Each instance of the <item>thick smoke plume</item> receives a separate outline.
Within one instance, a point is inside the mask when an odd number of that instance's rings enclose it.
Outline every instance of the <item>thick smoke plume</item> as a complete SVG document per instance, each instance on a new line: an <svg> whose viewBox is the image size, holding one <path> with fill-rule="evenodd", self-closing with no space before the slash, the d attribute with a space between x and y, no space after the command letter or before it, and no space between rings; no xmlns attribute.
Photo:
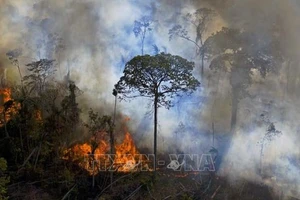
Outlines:
<svg viewBox="0 0 300 200"><path fill-rule="evenodd" d="M261 38L266 41L273 37L275 31L279 35L280 43L280 50L285 57L285 61L280 68L279 74L275 75L270 74L266 79L262 79L256 74L253 75L253 83L248 92L255 97L243 99L239 106L238 128L237 135L233 137L230 147L222 165L233 168L230 173L231 177L242 177L256 181L260 179L258 170L261 166L261 159L263 159L263 164L268 165L273 167L265 167L267 175L273 177L281 187L285 188L285 193L300 191L299 185L300 181L299 176L300 172L299 157L299 148L297 142L299 139L299 90L296 88L299 87L299 40L297 36L300 31L298 18L300 13L298 1L271 1L267 0L261 1L240 1L236 0L220 1L204 1L211 5L231 27L252 31L257 41ZM261 158L260 148L255 143L260 140L266 132L266 126L273 121L276 127L283 135L271 141L266 147ZM201 1L194 1L195 6L201 6Z"/></svg>
<svg viewBox="0 0 300 200"><path fill-rule="evenodd" d="M282 187L288 187L300 191L299 187L295 189L296 185L300 183L299 174L299 130L299 99L300 73L299 64L300 41L298 37L300 30L300 3L295 0L193 0L187 1L175 0L149 1L127 0L100 1L58 0L49 1L43 0L1 0L0 5L0 73L10 82L20 82L16 67L12 66L5 55L9 50L22 49L22 54L19 58L22 73L26 74L25 64L44 58L55 59L58 67L55 79L63 82L69 76L84 93L79 105L85 109L91 107L98 108L108 114L112 114L114 98L111 94L113 86L121 75L126 62L141 52L140 40L132 32L134 21L148 15L153 21L153 30L146 34L145 53L154 54L153 44L161 51L180 55L191 60L195 51L194 46L183 39L176 38L169 42L168 30L176 24L182 23L182 16L203 7L214 9L217 15L211 23L205 37L207 37L224 26L250 31L254 34L253 41L259 50L259 40L269 41L277 33L280 39L280 50L286 58L281 66L273 66L280 69L278 74L268 74L265 79L255 72L252 77L253 82L247 91L252 95L241 100L239 106L236 135L230 134L231 94L228 73L213 74L208 68L209 62L205 66L206 77L201 80L202 87L195 95L175 100L176 106L170 110L159 109L159 150L171 151L181 147L185 152L200 153L207 152L212 145L219 148L222 159L221 168L231 167L230 176L233 180L241 177L260 182L259 170L262 157L259 144L271 123L275 124L276 129L282 132L281 136L271 141L265 148L263 156L265 169L273 167L272 176L277 178ZM151 108L151 102L142 109L140 105L144 102L139 99L128 102L118 102L117 110L131 117L131 127L141 146L152 147L152 117L146 114ZM212 141L212 132L216 135L214 145ZM193 29L188 29L193 37ZM195 73L200 78L199 69ZM199 61L195 60L198 66Z"/></svg>

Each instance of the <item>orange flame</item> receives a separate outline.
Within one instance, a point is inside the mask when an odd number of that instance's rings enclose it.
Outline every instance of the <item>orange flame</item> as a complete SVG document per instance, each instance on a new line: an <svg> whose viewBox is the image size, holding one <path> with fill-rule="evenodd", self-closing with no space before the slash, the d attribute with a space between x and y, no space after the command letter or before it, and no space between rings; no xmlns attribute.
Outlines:
<svg viewBox="0 0 300 200"><path fill-rule="evenodd" d="M15 103L16 102L12 102L12 105L11 105L6 108L5 109L4 104L10 101L10 100L14 100L11 97L11 89L9 88L4 88L0 89L0 94L1 100L0 113L2 113L2 115L0 117L0 127L4 126L5 122L7 122L16 114L18 109L19 109L20 105ZM6 109L8 110L5 110Z"/></svg>
<svg viewBox="0 0 300 200"><path fill-rule="evenodd" d="M16 103L13 98L12 100L11 93L11 88L4 88L0 89L0 114L1 112L0 119L0 127L4 126L4 124L12 119L17 113L21 106L20 103ZM35 110L34 113L34 120L35 118L37 122L42 123L42 114L40 110ZM4 107L5 103L7 107L7 108ZM11 101L11 103L9 106L9 101Z"/></svg>
<svg viewBox="0 0 300 200"><path fill-rule="evenodd" d="M4 89L0 89L0 95L2 96L3 102L1 103L4 103L10 100L11 100L11 89L9 88L2 88Z"/></svg>
<svg viewBox="0 0 300 200"><path fill-rule="evenodd" d="M35 118L37 122L42 123L42 112L39 110L35 110L34 114L34 118Z"/></svg>
<svg viewBox="0 0 300 200"><path fill-rule="evenodd" d="M115 164L120 165L120 166L118 169L118 171L129 171L131 170L133 166L137 164L136 160L134 159L134 155L140 154L139 153L129 132L127 131L125 134L124 140L123 143L120 144L115 146L116 153Z"/></svg>
<svg viewBox="0 0 300 200"><path fill-rule="evenodd" d="M94 153L93 150L93 143L96 143L93 138L89 143L77 144L71 148L66 150L64 153L63 159L71 160L71 161L79 163L77 164L82 167L88 171L93 175L95 166L99 170L102 166L96 165L100 163L106 166L109 166L110 161L108 157L102 157L109 152L110 146L103 138L94 146ZM139 153L132 137L130 133L126 131L123 142L115 145L114 169L120 172L128 172L132 170L134 165L140 164L135 159L135 155L138 155Z"/></svg>

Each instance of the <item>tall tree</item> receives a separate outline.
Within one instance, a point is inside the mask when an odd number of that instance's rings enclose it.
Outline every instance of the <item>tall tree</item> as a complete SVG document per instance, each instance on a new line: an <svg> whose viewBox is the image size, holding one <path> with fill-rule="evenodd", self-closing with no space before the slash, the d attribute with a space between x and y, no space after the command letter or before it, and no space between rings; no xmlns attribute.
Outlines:
<svg viewBox="0 0 300 200"><path fill-rule="evenodd" d="M267 40L261 38L253 33L236 29L223 28L222 30L211 36L207 39L204 45L205 51L209 54L211 61L210 68L214 70L223 70L229 73L232 96L231 123L231 131L234 132L237 121L238 104L242 98L249 95L247 89L252 82L252 77L254 70L258 71L263 78L267 75L268 72L276 72L278 63L281 61L281 57L280 52L276 50L278 46L278 41L274 38Z"/></svg>
<svg viewBox="0 0 300 200"><path fill-rule="evenodd" d="M192 74L194 67L194 63L188 61L182 57L169 54L162 53L154 56L147 55L141 56L136 56L125 65L124 74L115 86L115 88L120 94L120 98L132 98L140 96L152 99L154 104L154 155L155 159L154 164L154 170L156 170L157 142L157 123L158 119L157 117L158 107L164 106L162 107L170 108L172 105L171 99L176 96L180 96L184 93L192 93L201 84Z"/></svg>
<svg viewBox="0 0 300 200"><path fill-rule="evenodd" d="M196 56L200 56L201 62L201 75L203 78L204 72L204 65L205 53L206 53L204 48L202 48L205 41L205 39L204 35L210 22L216 14L215 13L212 9L206 8L199 8L193 13L189 13L184 16L184 20L188 25L192 26L192 30L196 31L195 32L195 38L192 38L189 33L188 30L190 28L186 27L186 28L181 25L174 25L169 31L169 39L171 40L174 36L179 37L188 41L194 44L196 48Z"/></svg>
<svg viewBox="0 0 300 200"><path fill-rule="evenodd" d="M274 123L269 121L270 122L264 122L269 125L268 126L266 132L262 138L258 141L258 145L260 145L260 174L263 175L263 165L264 157L265 152L264 152L266 147L272 142L279 138L282 134L282 132L276 129Z"/></svg>
<svg viewBox="0 0 300 200"><path fill-rule="evenodd" d="M41 60L30 63L26 65L30 74L24 77L23 79L24 83L30 87L30 92L34 91L38 94L40 94L44 91L47 84L48 79L50 79L54 74L56 70L55 71L54 64L54 60L42 59Z"/></svg>
<svg viewBox="0 0 300 200"><path fill-rule="evenodd" d="M144 16L139 20L135 20L134 22L134 26L133 31L136 37L139 37L141 41L141 54L144 55L144 44L146 36L146 33L152 31L152 27L153 21L150 16Z"/></svg>
<svg viewBox="0 0 300 200"><path fill-rule="evenodd" d="M23 77L22 76L21 70L20 68L19 57L22 53L21 49L13 49L15 50L8 51L6 54L6 55L13 65L15 65L18 69L19 74L21 83L22 84Z"/></svg>

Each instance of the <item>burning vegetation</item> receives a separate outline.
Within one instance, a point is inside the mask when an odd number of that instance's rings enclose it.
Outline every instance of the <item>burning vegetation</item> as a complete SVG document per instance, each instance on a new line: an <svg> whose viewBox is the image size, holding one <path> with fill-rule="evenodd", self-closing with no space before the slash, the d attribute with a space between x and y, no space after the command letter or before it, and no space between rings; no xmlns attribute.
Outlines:
<svg viewBox="0 0 300 200"><path fill-rule="evenodd" d="M2 114L0 118L0 125L1 127L5 125L18 111L20 105L18 104L12 99L11 94L11 89L9 88L2 88L1 90L0 88L0 93L1 101L0 101L2 106L0 106L0 111Z"/></svg>
<svg viewBox="0 0 300 200"><path fill-rule="evenodd" d="M107 171L111 170L121 172L130 172L135 169L135 165L137 165L140 161L139 153L132 137L130 133L127 130L124 135L124 139L123 142L114 146L115 152L113 155L109 154L110 144L104 139L98 139L93 138L87 143L80 144L76 144L72 147L64 151L64 159L74 162L85 169L91 174L97 173L101 171ZM100 138L103 138L103 134L104 133L99 133L96 135L102 135Z"/></svg>
<svg viewBox="0 0 300 200"><path fill-rule="evenodd" d="M299 43L300 21L294 20L299 18L300 4L294 0L201 0L183 1L179 0L125 1L99 1L21 0L7 1L0 2L0 196L0 200L63 199L127 199L264 200L300 200L300 151L298 142L300 133L300 90ZM128 122L126 115L132 116L132 122Z"/></svg>

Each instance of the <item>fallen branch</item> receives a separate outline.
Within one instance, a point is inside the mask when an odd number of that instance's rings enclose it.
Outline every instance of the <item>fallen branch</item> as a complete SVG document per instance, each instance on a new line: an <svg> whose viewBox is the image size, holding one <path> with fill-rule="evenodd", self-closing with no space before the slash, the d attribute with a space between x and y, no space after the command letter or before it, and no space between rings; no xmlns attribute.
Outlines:
<svg viewBox="0 0 300 200"><path fill-rule="evenodd" d="M212 181L212 179L210 179L210 180L207 187L203 192L202 195L205 194L210 187L210 185Z"/></svg>
<svg viewBox="0 0 300 200"><path fill-rule="evenodd" d="M36 157L34 167L35 170L36 168L36 167L39 157L41 149L41 145L43 144L40 143Z"/></svg>
<svg viewBox="0 0 300 200"><path fill-rule="evenodd" d="M221 186L220 184L217 189L215 191L211 197L211 199L213 199L217 193Z"/></svg>
<svg viewBox="0 0 300 200"><path fill-rule="evenodd" d="M181 186L182 190L186 190L186 189L182 183L180 181L179 183Z"/></svg>
<svg viewBox="0 0 300 200"><path fill-rule="evenodd" d="M44 182L50 179L50 178L41 180L37 181L31 182L26 183L26 185L32 185L38 183Z"/></svg>
<svg viewBox="0 0 300 200"><path fill-rule="evenodd" d="M133 197L140 189L143 185L141 185L135 190L126 198L123 200L127 200Z"/></svg>
<svg viewBox="0 0 300 200"><path fill-rule="evenodd" d="M75 188L76 184L64 195L65 196L61 199L64 200L69 196L69 195L74 188Z"/></svg>
<svg viewBox="0 0 300 200"><path fill-rule="evenodd" d="M246 181L244 181L242 185L242 187L239 195L241 196L245 185L246 183Z"/></svg>
<svg viewBox="0 0 300 200"><path fill-rule="evenodd" d="M16 185L18 185L25 182L26 181L19 181L21 182L14 183L10 185L7 185L7 187L12 187Z"/></svg>
<svg viewBox="0 0 300 200"><path fill-rule="evenodd" d="M18 170L17 173L19 173L19 172L26 164L30 159L37 149L37 147L35 147L27 158Z"/></svg>
<svg viewBox="0 0 300 200"><path fill-rule="evenodd" d="M199 187L197 186L201 186L201 183L194 179L195 185L198 190Z"/></svg>
<svg viewBox="0 0 300 200"><path fill-rule="evenodd" d="M155 200L156 200L152 195L148 186L147 185L147 189L151 198Z"/></svg>

